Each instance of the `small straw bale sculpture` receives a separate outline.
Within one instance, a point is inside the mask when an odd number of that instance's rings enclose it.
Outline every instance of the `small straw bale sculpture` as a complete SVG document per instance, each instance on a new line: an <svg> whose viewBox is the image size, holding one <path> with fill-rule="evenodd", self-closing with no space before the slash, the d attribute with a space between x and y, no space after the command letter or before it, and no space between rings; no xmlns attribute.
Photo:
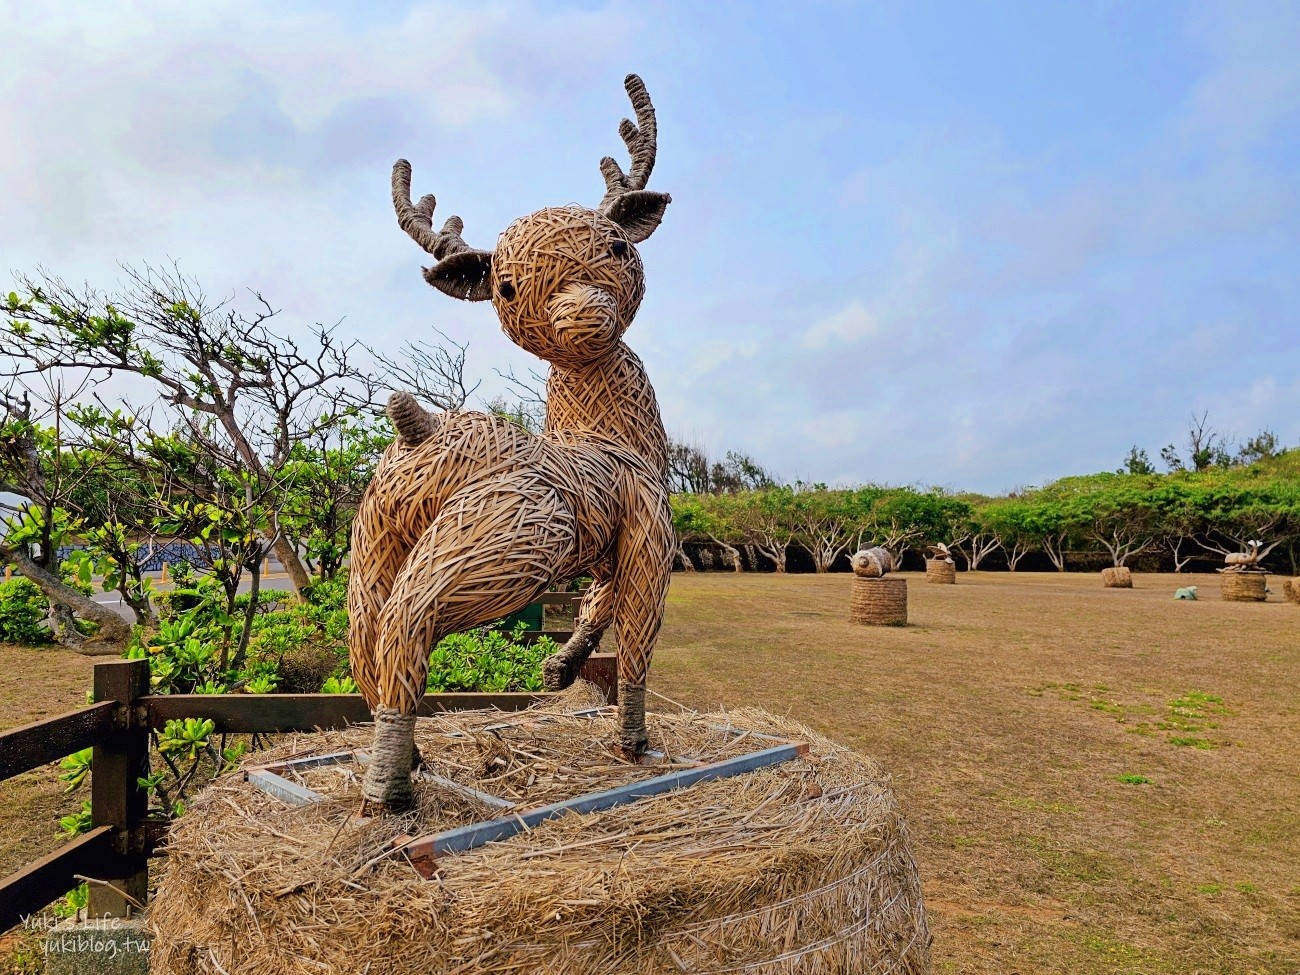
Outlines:
<svg viewBox="0 0 1300 975"><path fill-rule="evenodd" d="M1104 588L1133 588L1132 572L1127 566L1111 566L1103 569L1101 573Z"/></svg>
<svg viewBox="0 0 1300 975"><path fill-rule="evenodd" d="M949 546L941 542L927 547L928 557L926 563L926 582L937 584L955 584L956 576L955 561L952 556Z"/></svg>
<svg viewBox="0 0 1300 975"><path fill-rule="evenodd" d="M1282 588L1283 594L1288 601L1296 604L1300 604L1300 577L1283 581Z"/></svg>
<svg viewBox="0 0 1300 975"><path fill-rule="evenodd" d="M1245 552L1225 552L1225 566L1216 570L1222 574L1222 597L1225 601L1248 602L1261 602L1267 600L1267 587L1266 578L1269 573L1262 565L1262 559L1276 546L1277 542L1265 547L1263 541L1252 540L1245 542Z"/></svg>
<svg viewBox="0 0 1300 975"><path fill-rule="evenodd" d="M1243 602L1262 602L1267 600L1266 574L1262 572L1225 572L1222 576L1222 599L1226 601Z"/></svg>
<svg viewBox="0 0 1300 975"><path fill-rule="evenodd" d="M644 188L655 162L657 130L653 106L640 78L629 74L625 83L638 122L623 120L619 130L632 158L628 174L609 156L599 163L607 189L596 209L576 205L548 208L518 219L501 234L494 251L473 249L464 240L459 216L433 230L434 196L410 202L411 166L401 159L393 167L392 196L400 227L438 262L423 272L428 284L459 300L491 301L503 331L514 343L550 363L544 433L534 436L497 417L472 412L427 413L409 393L394 393L388 407L399 437L383 456L359 505L354 526L349 586L350 646L353 675L375 718L375 742L363 792L368 801L394 811L410 806L415 710L425 691L429 651L442 637L517 612L555 582L590 573L595 580L578 613L573 639L545 668L547 686L556 690L570 683L609 625L617 630L620 718L615 748L633 758L645 749L644 696L648 668L662 618L674 548L666 481L666 439L656 399L640 359L621 341L644 295L644 271L636 246L657 228L670 197Z"/></svg>
<svg viewBox="0 0 1300 975"><path fill-rule="evenodd" d="M849 616L850 622L868 625L905 625L907 621L907 580L891 575L895 562L893 555L884 548L878 546L858 551L850 559L854 574Z"/></svg>
<svg viewBox="0 0 1300 975"><path fill-rule="evenodd" d="M517 975L679 975L683 972L779 975L928 974L930 938L908 832L887 776L875 762L786 719L751 708L720 714L650 714L649 729L655 749L708 763L761 747L721 725L808 742L806 758L699 784L610 810L559 817L510 838L440 859L436 880L424 880L393 843L500 815L479 801L420 775L417 806L407 816L358 818L359 785L349 766L320 767L299 772L301 784L325 797L312 805L290 806L232 775L199 797L170 831L152 925L152 975L264 975L494 973ZM558 701L503 721L499 712L458 712L418 720L416 737L435 774L512 801L524 809L662 774L663 768L612 763L594 736L616 734L614 716L574 717L580 684ZM365 748L369 730L351 728L286 739L248 762L264 763L322 749L333 752Z"/></svg>

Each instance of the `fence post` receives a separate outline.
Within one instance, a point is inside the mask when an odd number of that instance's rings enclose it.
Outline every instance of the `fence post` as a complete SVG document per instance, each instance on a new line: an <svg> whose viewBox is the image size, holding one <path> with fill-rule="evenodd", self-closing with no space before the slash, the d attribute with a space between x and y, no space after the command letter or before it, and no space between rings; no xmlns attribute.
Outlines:
<svg viewBox="0 0 1300 975"><path fill-rule="evenodd" d="M91 777L92 826L114 826L114 854L95 877L112 885L90 884L88 914L92 917L129 917L133 900L143 905L147 897L148 869L144 830L148 797L136 780L149 774L149 739L146 719L137 712L136 701L149 691L149 669L147 660L115 660L94 665L94 701L115 700L119 705L114 714L113 730L94 746Z"/></svg>

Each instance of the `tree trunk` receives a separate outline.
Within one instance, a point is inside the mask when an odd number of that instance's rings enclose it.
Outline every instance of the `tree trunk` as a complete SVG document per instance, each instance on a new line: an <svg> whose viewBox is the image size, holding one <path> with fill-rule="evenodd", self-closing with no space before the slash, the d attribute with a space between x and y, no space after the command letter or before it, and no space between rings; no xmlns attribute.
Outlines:
<svg viewBox="0 0 1300 975"><path fill-rule="evenodd" d="M273 547L278 560L286 571L296 595L302 598L306 589L310 584L310 579L292 542L281 533L273 540Z"/></svg>
<svg viewBox="0 0 1300 975"><path fill-rule="evenodd" d="M257 613L259 600L262 561L262 557L258 557L249 568L251 581L248 607L245 613L237 648L230 662L230 669L237 671L243 667L251 635L253 622Z"/></svg>
<svg viewBox="0 0 1300 975"><path fill-rule="evenodd" d="M11 562L19 572L38 586L54 608L60 605L67 607L78 616L99 625L99 634L87 641L61 618L57 617L52 622L56 629L56 634L65 645L86 655L119 654L130 639L132 632L131 626L113 611L68 585L52 573L38 565L20 550L0 544L0 559Z"/></svg>
<svg viewBox="0 0 1300 975"><path fill-rule="evenodd" d="M714 542L724 553L734 572L743 572L744 570L739 550L716 537L717 536L709 535Z"/></svg>
<svg viewBox="0 0 1300 975"><path fill-rule="evenodd" d="M786 573L786 546L773 542L768 544L757 543L757 550L773 561L776 573ZM754 567L758 566L757 560Z"/></svg>

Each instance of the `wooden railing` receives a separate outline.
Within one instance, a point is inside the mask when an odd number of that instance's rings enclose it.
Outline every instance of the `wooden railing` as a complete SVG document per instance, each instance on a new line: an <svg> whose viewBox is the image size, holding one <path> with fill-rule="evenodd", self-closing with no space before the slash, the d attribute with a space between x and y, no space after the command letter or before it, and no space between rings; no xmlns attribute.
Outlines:
<svg viewBox="0 0 1300 975"><path fill-rule="evenodd" d="M170 718L210 718L217 733L264 733L336 729L371 720L370 713L361 695L319 694L149 695L149 664L144 660L115 660L94 665L94 703L83 709L0 733L0 781L53 762L91 746L91 830L0 881L0 933L8 929L78 885L78 878L91 878L89 915L126 917L132 904L147 901L148 858L160 850L166 824L147 819L148 795L137 781L149 772L150 729L161 729ZM425 695L419 714L487 708L517 711L552 696L539 693L442 693ZM601 688L612 704L617 685L615 657L610 654L595 654L586 663L581 676Z"/></svg>

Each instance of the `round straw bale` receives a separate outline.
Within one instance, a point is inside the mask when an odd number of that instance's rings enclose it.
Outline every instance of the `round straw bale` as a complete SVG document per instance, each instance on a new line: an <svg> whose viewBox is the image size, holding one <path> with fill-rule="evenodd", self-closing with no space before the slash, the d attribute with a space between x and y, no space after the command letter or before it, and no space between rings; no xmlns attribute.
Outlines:
<svg viewBox="0 0 1300 975"><path fill-rule="evenodd" d="M1222 597L1225 601L1248 602L1261 602L1266 600L1267 596L1266 574L1262 572L1225 572L1221 574L1222 584Z"/></svg>
<svg viewBox="0 0 1300 975"><path fill-rule="evenodd" d="M888 777L876 763L787 720L751 708L720 714L649 714L650 747L666 756L708 763L769 747L775 743L726 730L741 729L809 743L807 756L732 777L712 780L604 811L564 815L506 839L438 858L434 879L422 879L393 842L498 817L501 811L457 789L417 775L415 808L403 816L362 818L358 769L349 763L282 774L325 796L320 802L292 807L232 775L208 789L172 829L151 922L153 975L314 975L366 971L396 974L467 972L551 975L698 973L845 973L888 971L901 975L928 973L930 938L909 836ZM421 753L437 775L529 808L662 775L668 758L642 766L615 760L604 743L615 734L613 714L577 717L572 694L523 713L461 712L418 720L415 734ZM247 764L367 747L371 731L364 727L292 737Z"/></svg>
<svg viewBox="0 0 1300 975"><path fill-rule="evenodd" d="M1282 584L1282 590L1284 595L1287 600L1293 603L1300 604L1300 578L1293 578L1295 579L1284 580Z"/></svg>
<svg viewBox="0 0 1300 975"><path fill-rule="evenodd" d="M937 584L955 584L956 578L955 564L949 559L929 559L926 563L926 582Z"/></svg>
<svg viewBox="0 0 1300 975"><path fill-rule="evenodd" d="M869 625L905 625L907 621L907 580L894 575L873 578L854 575L849 616L850 622Z"/></svg>
<svg viewBox="0 0 1300 975"><path fill-rule="evenodd" d="M1133 584L1131 571L1127 566L1106 567L1101 572L1104 588L1132 588Z"/></svg>

